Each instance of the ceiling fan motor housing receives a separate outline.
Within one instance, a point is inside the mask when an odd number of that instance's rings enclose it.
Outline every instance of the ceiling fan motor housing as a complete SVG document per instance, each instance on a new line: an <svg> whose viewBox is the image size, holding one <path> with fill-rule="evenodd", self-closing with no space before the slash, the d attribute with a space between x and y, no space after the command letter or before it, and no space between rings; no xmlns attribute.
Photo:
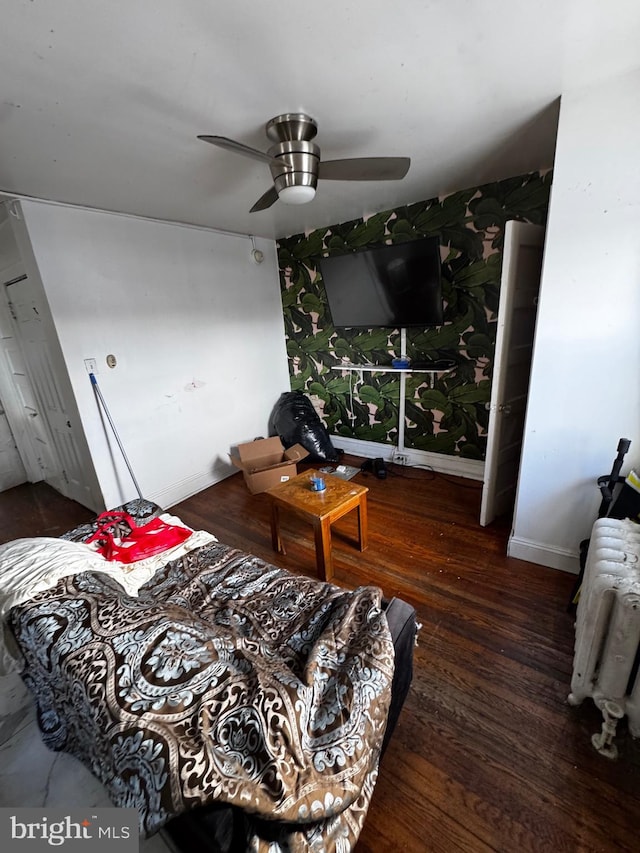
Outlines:
<svg viewBox="0 0 640 853"><path fill-rule="evenodd" d="M282 162L282 166L270 164L270 168L276 190L279 194L283 188L294 186L307 186L315 189L317 185L320 159L320 150L318 146L311 142L303 140L283 141L269 148L268 154Z"/></svg>
<svg viewBox="0 0 640 853"><path fill-rule="evenodd" d="M266 125L266 134L269 139L274 142L297 141L309 141L316 137L317 131L317 124L314 119L307 115L302 113L286 113L272 118Z"/></svg>

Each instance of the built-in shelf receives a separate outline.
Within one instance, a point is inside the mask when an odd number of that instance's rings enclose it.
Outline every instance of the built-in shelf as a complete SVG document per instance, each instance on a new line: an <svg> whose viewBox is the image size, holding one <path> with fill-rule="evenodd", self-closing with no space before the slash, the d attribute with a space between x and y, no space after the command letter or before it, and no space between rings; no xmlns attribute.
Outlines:
<svg viewBox="0 0 640 853"><path fill-rule="evenodd" d="M355 420L353 405L353 398L357 391L358 386L364 382L363 373L399 373L398 421L397 434L397 452L404 452L405 426L406 416L405 412L406 404L406 396L407 374L424 374L432 377L450 372L454 367L442 369L409 367L396 368L391 365L357 364L347 362L331 366L332 371L349 372L354 375L349 378L351 410L351 421ZM401 328L400 333L400 341L399 356L404 359L407 353L406 328Z"/></svg>
<svg viewBox="0 0 640 853"><path fill-rule="evenodd" d="M382 373L416 373L437 374L449 372L453 368L414 368L410 367L402 368L397 368L390 366L386 366L366 364L343 363L339 365L334 365L331 369L337 371L369 372Z"/></svg>

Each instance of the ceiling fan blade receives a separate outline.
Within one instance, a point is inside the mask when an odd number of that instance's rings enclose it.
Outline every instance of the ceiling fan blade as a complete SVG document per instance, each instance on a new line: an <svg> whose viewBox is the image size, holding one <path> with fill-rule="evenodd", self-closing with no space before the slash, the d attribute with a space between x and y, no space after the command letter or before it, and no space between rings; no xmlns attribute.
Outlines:
<svg viewBox="0 0 640 853"><path fill-rule="evenodd" d="M318 179L353 181L368 181L401 180L407 173L411 162L409 157L371 157L365 158L344 159L320 162Z"/></svg>
<svg viewBox="0 0 640 853"><path fill-rule="evenodd" d="M275 165L281 167L286 164L268 154L226 137L213 135L198 135L198 139L228 150L266 163L270 165Z"/></svg>
<svg viewBox="0 0 640 853"><path fill-rule="evenodd" d="M250 210L250 212L257 212L268 208L274 204L278 199L278 194L275 187L271 187L268 191L263 194L253 206Z"/></svg>

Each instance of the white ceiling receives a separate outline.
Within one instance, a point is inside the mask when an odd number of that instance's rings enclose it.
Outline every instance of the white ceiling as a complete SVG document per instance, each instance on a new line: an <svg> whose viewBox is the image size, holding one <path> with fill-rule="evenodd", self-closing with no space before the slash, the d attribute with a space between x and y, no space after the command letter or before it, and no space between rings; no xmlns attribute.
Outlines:
<svg viewBox="0 0 640 853"><path fill-rule="evenodd" d="M635 68L640 64L640 2L634 0L402 0L395 4L378 0L178 0L4 0L0 36L0 189L6 192L269 237L284 236L552 165L559 95ZM275 205L267 211L249 214L250 207L271 185L269 166L196 140L197 133L224 135L266 151L265 122L279 113L305 111L317 119L323 159L384 155L411 156L409 175L401 182L350 183L321 180L315 200L304 206Z"/></svg>

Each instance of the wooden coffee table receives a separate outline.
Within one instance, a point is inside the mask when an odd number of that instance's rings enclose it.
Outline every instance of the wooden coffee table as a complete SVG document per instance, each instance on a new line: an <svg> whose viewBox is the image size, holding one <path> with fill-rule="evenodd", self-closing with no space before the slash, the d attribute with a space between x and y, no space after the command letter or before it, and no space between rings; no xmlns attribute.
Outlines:
<svg viewBox="0 0 640 853"><path fill-rule="evenodd" d="M331 524L355 508L358 514L358 541L360 552L367 548L368 523L367 516L367 488L330 474L323 474L314 470L309 470L267 491L271 504L271 532L273 549L279 553L285 553L280 533L280 510L287 510L310 521L313 525L318 576L321 580L330 581L333 576L333 567L331 549ZM325 478L326 489L319 492L311 490L311 480L313 476Z"/></svg>

